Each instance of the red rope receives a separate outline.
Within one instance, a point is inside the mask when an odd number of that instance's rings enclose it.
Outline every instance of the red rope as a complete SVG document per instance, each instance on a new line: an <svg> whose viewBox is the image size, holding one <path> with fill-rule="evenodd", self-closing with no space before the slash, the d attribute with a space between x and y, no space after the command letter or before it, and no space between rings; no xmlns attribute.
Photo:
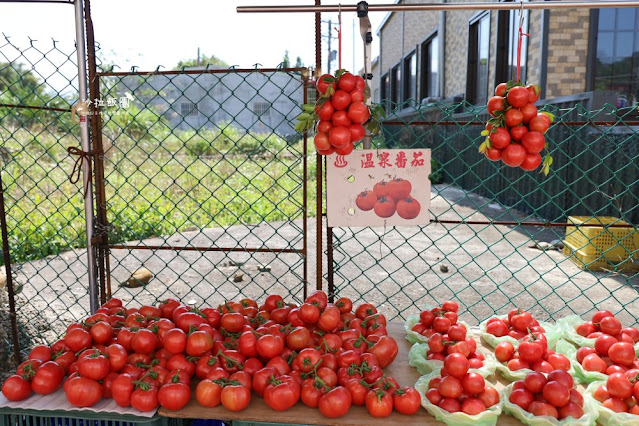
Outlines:
<svg viewBox="0 0 639 426"><path fill-rule="evenodd" d="M529 36L529 34L527 33L523 33L523 30L521 26L519 28L518 44L517 53L517 82L520 82L521 62L521 53L523 36Z"/></svg>

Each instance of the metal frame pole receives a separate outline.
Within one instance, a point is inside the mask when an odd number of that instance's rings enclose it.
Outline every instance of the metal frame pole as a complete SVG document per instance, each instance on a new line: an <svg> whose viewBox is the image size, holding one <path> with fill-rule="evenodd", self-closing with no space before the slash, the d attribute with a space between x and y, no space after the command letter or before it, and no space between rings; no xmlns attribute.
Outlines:
<svg viewBox="0 0 639 426"><path fill-rule="evenodd" d="M87 248L88 276L88 285L91 313L95 313L98 308L98 300L97 281L95 257L95 251L93 246L94 224L93 191L92 184L91 161L91 157L88 155L82 163L83 169L83 183L82 187L85 191L84 196ZM84 104L87 100L87 64L85 38L83 0L75 0L74 6L75 11L76 42L78 73L79 95L79 102ZM80 131L82 151L87 153L91 152L91 146L89 136L89 129L86 115L80 115Z"/></svg>
<svg viewBox="0 0 639 426"><path fill-rule="evenodd" d="M372 43L372 26L368 14L369 6L367 2L363 1L358 3L357 15L360 23L360 32L364 45L363 53L364 55L363 77L365 81L365 104L370 107L372 95L370 83L373 77L371 70L372 66L372 58L371 60L372 51L371 47ZM363 140L363 149L371 149L372 139L370 130L366 129L365 136Z"/></svg>
<svg viewBox="0 0 639 426"><path fill-rule="evenodd" d="M555 9L571 9L628 8L634 8L639 7L639 1L570 1L553 0L549 1L523 2L497 2L438 3L413 3L409 4L403 3L370 5L368 11L373 12L416 11L463 10L509 10ZM357 12L359 5L326 5L322 6L314 5L291 5L289 6L238 6L235 10L239 13L287 13L310 12L316 13L323 12Z"/></svg>

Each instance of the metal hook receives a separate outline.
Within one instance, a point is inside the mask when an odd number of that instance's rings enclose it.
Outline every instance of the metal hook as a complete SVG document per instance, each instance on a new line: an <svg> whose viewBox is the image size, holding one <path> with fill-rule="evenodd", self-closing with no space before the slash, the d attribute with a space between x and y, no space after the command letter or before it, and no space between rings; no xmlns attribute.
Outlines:
<svg viewBox="0 0 639 426"><path fill-rule="evenodd" d="M523 15L524 9L524 4L523 0L520 0L520 10L519 21L519 25L520 29L523 28L524 20L524 13Z"/></svg>
<svg viewBox="0 0 639 426"><path fill-rule="evenodd" d="M132 65L131 68L131 72L134 73L135 73L137 68L138 68L138 66Z"/></svg>
<svg viewBox="0 0 639 426"><path fill-rule="evenodd" d="M155 71L157 73L161 72L160 71L160 68L164 68L164 66L162 65L158 65Z"/></svg>
<svg viewBox="0 0 639 426"><path fill-rule="evenodd" d="M262 64L260 63L257 63L253 64L255 68L255 70L258 70L259 67L257 66L262 66Z"/></svg>

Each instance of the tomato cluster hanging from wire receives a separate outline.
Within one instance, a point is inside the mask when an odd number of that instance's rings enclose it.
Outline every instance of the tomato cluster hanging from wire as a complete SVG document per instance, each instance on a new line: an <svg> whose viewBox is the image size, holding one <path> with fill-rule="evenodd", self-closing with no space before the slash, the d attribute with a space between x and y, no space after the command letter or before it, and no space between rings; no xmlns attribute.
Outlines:
<svg viewBox="0 0 639 426"><path fill-rule="evenodd" d="M301 133L314 129L316 130L314 141L317 152L322 155L334 154L347 155L353 151L355 144L364 138L366 127L373 133L378 133L379 123L384 110L378 106L369 108L365 103L365 93L366 87L364 79L360 76L356 76L340 68L335 75L325 74L318 79L316 85L319 96L315 104L307 104L303 105L304 112L297 117L298 122L294 129Z"/></svg>

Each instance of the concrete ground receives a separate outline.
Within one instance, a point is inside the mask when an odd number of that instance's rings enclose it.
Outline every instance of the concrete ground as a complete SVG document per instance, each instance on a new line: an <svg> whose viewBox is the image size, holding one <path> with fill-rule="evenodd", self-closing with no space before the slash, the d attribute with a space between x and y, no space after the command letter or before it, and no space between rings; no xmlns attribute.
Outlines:
<svg viewBox="0 0 639 426"><path fill-rule="evenodd" d="M451 298L459 301L464 312L462 318L473 323L516 306L530 309L542 318L559 318L570 313L578 313L585 317L596 309L609 309L618 313L624 324L637 324L639 308L639 274L594 273L582 270L557 250L543 251L528 246L534 241L550 241L563 238L563 228L546 229L542 226L518 227L430 223L426 227L368 228L334 229L334 283L337 294L376 303L389 318L404 317L418 312L423 306ZM290 296L298 301L302 296L304 261L300 254L198 252L188 251L112 250L111 265L113 294L132 304L153 303L171 296L194 305L217 305L225 299L238 299L240 295L260 298L272 292ZM25 285L18 298L20 319L28 334L52 340L70 322L86 316L89 304L86 287L86 251L76 250L20 265L16 279ZM238 226L180 233L164 238L153 238L141 242L148 245L178 245L232 247L303 247L301 219L290 223L264 223L258 226ZM432 190L431 216L440 220L534 220L521 213L448 185L435 185ZM316 256L315 221L308 219L308 289L315 289L315 260ZM146 286L137 288L118 287L133 271L143 266L150 270L155 276ZM324 256L323 274L328 270ZM322 246L326 249L326 236Z"/></svg>

